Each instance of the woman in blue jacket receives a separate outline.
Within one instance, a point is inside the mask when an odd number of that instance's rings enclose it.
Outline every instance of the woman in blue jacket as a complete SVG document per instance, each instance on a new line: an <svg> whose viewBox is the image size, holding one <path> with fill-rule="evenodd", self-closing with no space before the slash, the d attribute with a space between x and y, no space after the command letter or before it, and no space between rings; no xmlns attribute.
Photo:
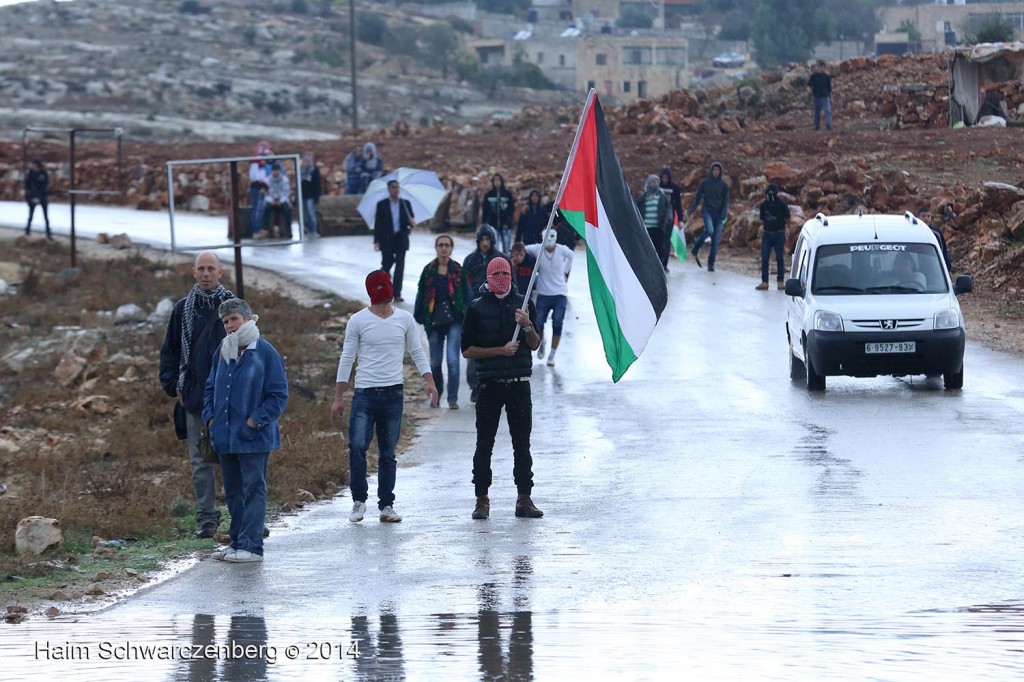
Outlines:
<svg viewBox="0 0 1024 682"><path fill-rule="evenodd" d="M233 563L259 562L263 560L263 533L267 500L266 474L270 452L280 448L280 434L278 422L286 407L288 396L287 380L282 359L273 346L261 337L256 324L258 318L243 299L230 299L220 305L218 312L227 333L222 343L205 388L203 419L209 429L212 446L219 456L228 509L231 515L230 536L232 544L215 554L216 558Z"/></svg>

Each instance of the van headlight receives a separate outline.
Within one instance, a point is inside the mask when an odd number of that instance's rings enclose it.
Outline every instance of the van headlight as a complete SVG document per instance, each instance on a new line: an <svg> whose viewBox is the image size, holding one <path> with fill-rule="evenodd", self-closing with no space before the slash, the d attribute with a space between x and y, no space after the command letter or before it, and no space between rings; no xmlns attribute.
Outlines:
<svg viewBox="0 0 1024 682"><path fill-rule="evenodd" d="M814 318L814 329L819 331L840 332L844 330L841 316L835 313L826 311L816 311Z"/></svg>
<svg viewBox="0 0 1024 682"><path fill-rule="evenodd" d="M955 309L948 309L936 313L934 317L934 329L954 329L960 327L960 317L958 313Z"/></svg>

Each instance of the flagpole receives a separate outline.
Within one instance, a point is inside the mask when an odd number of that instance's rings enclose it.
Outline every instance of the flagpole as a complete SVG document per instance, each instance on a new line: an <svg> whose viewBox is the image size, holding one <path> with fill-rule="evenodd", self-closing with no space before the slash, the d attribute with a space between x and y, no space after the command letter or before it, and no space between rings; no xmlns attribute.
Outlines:
<svg viewBox="0 0 1024 682"><path fill-rule="evenodd" d="M565 186L565 179L576 155L582 130L583 124L596 96L596 88L591 88L588 93L587 99L578 124L570 152L556 196L551 209L547 226L544 232L544 236L552 228L554 220ZM542 259L538 257L525 293L522 310L527 311L530 298ZM517 341L521 328L517 324L512 341Z"/></svg>

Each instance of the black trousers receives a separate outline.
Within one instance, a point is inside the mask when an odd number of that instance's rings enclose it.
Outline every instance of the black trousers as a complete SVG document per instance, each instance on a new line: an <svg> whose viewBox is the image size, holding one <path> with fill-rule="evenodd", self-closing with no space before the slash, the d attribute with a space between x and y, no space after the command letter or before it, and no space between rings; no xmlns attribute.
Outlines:
<svg viewBox="0 0 1024 682"><path fill-rule="evenodd" d="M668 259L668 250L669 242L666 240L664 231L661 229L646 229L649 235L660 259L664 267L667 267Z"/></svg>
<svg viewBox="0 0 1024 682"><path fill-rule="evenodd" d="M505 410L512 442L514 459L513 478L519 493L529 495L533 487L532 458L530 452L530 437L532 430L532 395L529 381L505 382L490 380L481 380L476 405L476 421L477 439L473 462L473 481L477 497L486 495L492 482L491 459L502 408Z"/></svg>
<svg viewBox="0 0 1024 682"><path fill-rule="evenodd" d="M38 205L41 207L45 223L45 227L47 236L50 236L50 227L48 215L48 202L46 199L38 200ZM29 213L26 229L26 234L30 233L30 230L37 202L35 201L28 201Z"/></svg>
<svg viewBox="0 0 1024 682"><path fill-rule="evenodd" d="M394 271L392 278L395 298L401 297L402 283L404 272L405 259L407 246L404 248L394 248L394 246L382 247L382 260L381 269L391 274L391 267L394 266Z"/></svg>

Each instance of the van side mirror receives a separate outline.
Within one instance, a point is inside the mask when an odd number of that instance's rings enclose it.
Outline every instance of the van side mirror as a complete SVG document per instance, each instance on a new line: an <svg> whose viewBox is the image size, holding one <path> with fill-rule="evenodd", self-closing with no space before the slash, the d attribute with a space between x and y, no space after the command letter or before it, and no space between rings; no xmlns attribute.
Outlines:
<svg viewBox="0 0 1024 682"><path fill-rule="evenodd" d="M959 275L956 279L953 290L955 295L972 291L973 287L973 278L969 275Z"/></svg>
<svg viewBox="0 0 1024 682"><path fill-rule="evenodd" d="M805 293L805 288L798 278L790 278L785 281L785 295L793 297L804 297Z"/></svg>

